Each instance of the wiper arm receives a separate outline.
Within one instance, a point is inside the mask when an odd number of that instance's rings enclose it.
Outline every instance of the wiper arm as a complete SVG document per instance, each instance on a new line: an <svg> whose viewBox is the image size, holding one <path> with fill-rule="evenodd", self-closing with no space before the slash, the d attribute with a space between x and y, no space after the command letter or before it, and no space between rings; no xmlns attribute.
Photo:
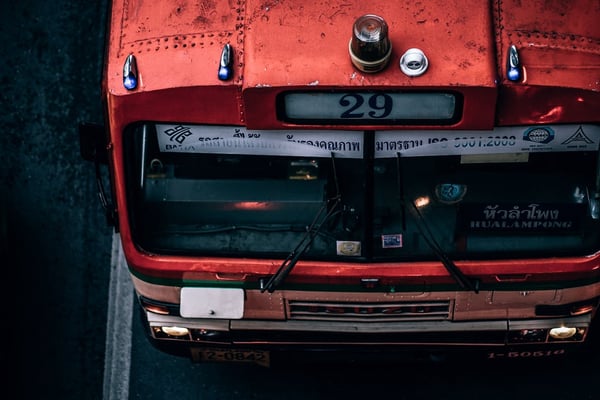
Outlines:
<svg viewBox="0 0 600 400"><path fill-rule="evenodd" d="M306 252L323 226L335 212L341 200L337 175L335 167L334 154L331 152L331 158L336 194L333 198L327 200L318 211L299 243L288 255L282 263L277 271L272 275L264 286L261 285L261 293L267 292L272 293L288 275L297 263L302 255ZM329 208L321 222L320 221L322 214ZM330 202L333 202L333 206L329 207Z"/></svg>
<svg viewBox="0 0 600 400"><path fill-rule="evenodd" d="M475 293L479 293L479 287L480 283L479 279L473 279L464 274L456 265L452 259L445 253L439 244L435 239L435 237L431 231L427 222L418 208L412 200L410 203L411 209L417 217L417 227L427 244L432 250L452 277L463 289L467 289ZM400 153L397 153L398 188L400 195L400 199L403 211L406 203L403 189L403 183L401 173Z"/></svg>

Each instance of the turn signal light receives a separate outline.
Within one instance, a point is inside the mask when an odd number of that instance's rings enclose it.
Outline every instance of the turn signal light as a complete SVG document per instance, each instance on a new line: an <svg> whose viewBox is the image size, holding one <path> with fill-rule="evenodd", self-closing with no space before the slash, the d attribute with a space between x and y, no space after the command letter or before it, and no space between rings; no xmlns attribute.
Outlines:
<svg viewBox="0 0 600 400"><path fill-rule="evenodd" d="M136 59L134 55L130 54L126 59L124 64L123 71L123 83L124 87L128 90L133 90L137 88L138 84L138 73Z"/></svg>

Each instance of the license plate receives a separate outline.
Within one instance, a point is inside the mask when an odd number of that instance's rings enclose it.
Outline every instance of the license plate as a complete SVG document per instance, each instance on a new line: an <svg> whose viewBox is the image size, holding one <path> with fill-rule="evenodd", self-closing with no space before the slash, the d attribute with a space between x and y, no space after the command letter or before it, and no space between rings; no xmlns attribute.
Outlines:
<svg viewBox="0 0 600 400"><path fill-rule="evenodd" d="M254 363L262 366L269 367L270 365L270 354L268 351L254 350L221 349L216 349L212 348L208 349L200 349L192 348L192 357L194 361L205 362L220 362L243 363Z"/></svg>

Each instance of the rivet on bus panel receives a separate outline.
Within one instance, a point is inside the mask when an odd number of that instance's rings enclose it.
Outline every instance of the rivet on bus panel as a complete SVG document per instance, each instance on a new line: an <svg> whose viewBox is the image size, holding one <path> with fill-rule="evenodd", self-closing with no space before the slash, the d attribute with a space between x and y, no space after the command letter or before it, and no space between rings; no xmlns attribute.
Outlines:
<svg viewBox="0 0 600 400"><path fill-rule="evenodd" d="M123 69L123 83L124 87L128 90L133 90L137 87L138 83L138 73L135 55L131 54L126 58Z"/></svg>

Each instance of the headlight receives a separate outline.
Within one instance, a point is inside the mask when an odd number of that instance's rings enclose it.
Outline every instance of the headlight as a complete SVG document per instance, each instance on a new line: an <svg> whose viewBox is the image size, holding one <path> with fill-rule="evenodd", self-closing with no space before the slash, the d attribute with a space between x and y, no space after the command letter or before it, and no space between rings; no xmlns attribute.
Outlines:
<svg viewBox="0 0 600 400"><path fill-rule="evenodd" d="M577 333L577 328L573 327L566 327L562 326L562 327L553 328L549 330L549 335L552 339L559 340L563 340L571 338Z"/></svg>
<svg viewBox="0 0 600 400"><path fill-rule="evenodd" d="M161 327L153 327L154 337L158 339L170 339L189 340L190 336L189 328L174 326L163 326Z"/></svg>

